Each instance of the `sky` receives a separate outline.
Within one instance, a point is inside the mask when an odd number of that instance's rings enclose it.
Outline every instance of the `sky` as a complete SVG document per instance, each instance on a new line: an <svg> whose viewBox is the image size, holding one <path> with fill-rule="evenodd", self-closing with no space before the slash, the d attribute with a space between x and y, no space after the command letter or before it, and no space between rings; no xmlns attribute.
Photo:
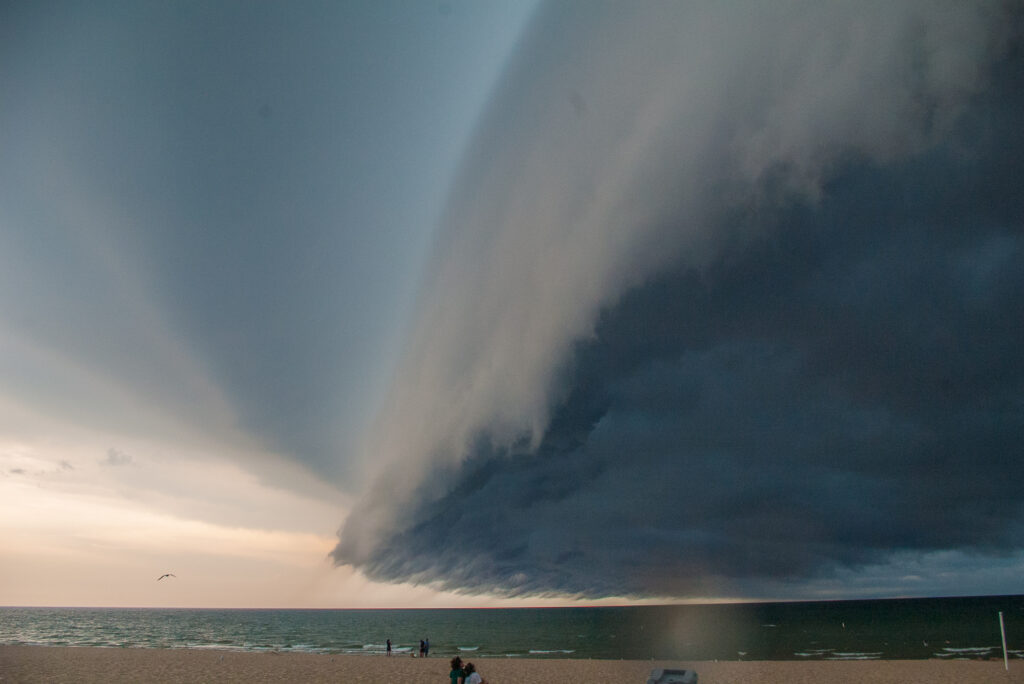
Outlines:
<svg viewBox="0 0 1024 684"><path fill-rule="evenodd" d="M8 3L0 13L0 498L0 605L350 607L538 605L1022 593L1024 562L1021 442L1024 435L1024 269L1023 12L1011 3L907 0L901 3L689 2Z"/></svg>

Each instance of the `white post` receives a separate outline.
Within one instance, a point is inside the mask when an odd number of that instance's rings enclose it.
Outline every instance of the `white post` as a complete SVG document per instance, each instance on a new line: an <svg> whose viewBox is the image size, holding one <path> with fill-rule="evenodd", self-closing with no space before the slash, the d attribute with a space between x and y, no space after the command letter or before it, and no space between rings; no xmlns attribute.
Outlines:
<svg viewBox="0 0 1024 684"><path fill-rule="evenodd" d="M1008 660L1006 644L1005 628L1004 625L1003 612L999 610L999 619L1002 641L1002 645L1004 657L1004 667L1008 672Z"/></svg>

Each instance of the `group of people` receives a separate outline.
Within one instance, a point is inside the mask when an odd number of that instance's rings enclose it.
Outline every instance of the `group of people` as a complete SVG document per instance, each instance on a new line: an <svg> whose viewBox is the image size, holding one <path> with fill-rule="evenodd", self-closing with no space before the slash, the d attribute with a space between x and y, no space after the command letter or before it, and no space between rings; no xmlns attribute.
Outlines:
<svg viewBox="0 0 1024 684"><path fill-rule="evenodd" d="M429 657L429 650L430 646L429 639L420 640L419 655L421 657ZM386 641L386 655L391 656L392 654L392 643L390 637Z"/></svg>
<svg viewBox="0 0 1024 684"><path fill-rule="evenodd" d="M463 664L461 657L455 656L451 661L451 665L450 680L451 684L486 684L486 680L482 679L481 675L477 672L473 663L467 663Z"/></svg>
<svg viewBox="0 0 1024 684"><path fill-rule="evenodd" d="M461 657L455 656L451 661L451 667L450 678L451 684L487 684L476 670L473 663L463 663ZM429 639L420 640L420 657L427 657L429 654ZM389 657L392 653L392 643L389 637L386 641L386 653Z"/></svg>

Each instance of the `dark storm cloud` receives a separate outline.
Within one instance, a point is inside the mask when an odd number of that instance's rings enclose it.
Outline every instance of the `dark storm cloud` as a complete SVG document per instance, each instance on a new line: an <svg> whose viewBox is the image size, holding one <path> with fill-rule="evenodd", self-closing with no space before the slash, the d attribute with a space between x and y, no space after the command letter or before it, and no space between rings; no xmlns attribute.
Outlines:
<svg viewBox="0 0 1024 684"><path fill-rule="evenodd" d="M839 155L811 193L776 191L797 181L783 165L759 178L760 192L782 201L741 201L717 214L707 231L720 239L707 261L675 259L601 307L590 334L577 337L555 384L548 421L539 438L524 429L516 439L484 420L459 459L434 458L430 469L405 491L392 483L402 475L391 472L344 529L335 559L355 563L375 579L434 583L450 589L515 594L648 595L766 595L783 587L792 594L859 570L914 564L906 559L1017 554L1024 501L1019 445L1024 437L1024 309L1019 298L1024 289L1024 137L1020 130L1024 59L1017 42L991 67L989 87L962 107L940 142L897 155ZM397 512L380 525L369 523L390 483ZM660 216L683 231L691 213ZM381 535L371 545L360 539L361 525ZM928 583L880 590L929 592ZM557 273L550 273L552 298L561 296ZM845 131L836 131L833 148L849 144ZM866 111L888 105L885 101L864 101Z"/></svg>
<svg viewBox="0 0 1024 684"><path fill-rule="evenodd" d="M602 316L594 340L579 346L568 381L572 389L536 450L479 448L453 477L450 495L408 516L416 523L394 538L369 568L376 577L438 579L447 587L494 591L688 594L746 586L761 578L811 577L836 566L875 562L898 550L1015 548L1013 532L1022 512L1020 441L1024 434L1024 319L1019 298L1024 289L1024 200L1003 182L1024 171L1024 138L1010 128L972 164L953 163L945 150L894 172L852 167L832 184L820 206L795 208L773 218L769 237L723 257L702 275L682 269L636 290Z"/></svg>

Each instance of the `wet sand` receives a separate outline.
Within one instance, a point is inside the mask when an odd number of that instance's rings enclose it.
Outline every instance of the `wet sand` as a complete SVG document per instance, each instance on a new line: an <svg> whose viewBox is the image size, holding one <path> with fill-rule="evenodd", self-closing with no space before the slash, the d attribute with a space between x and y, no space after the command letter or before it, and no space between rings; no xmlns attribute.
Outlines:
<svg viewBox="0 0 1024 684"><path fill-rule="evenodd" d="M244 682L321 682L447 684L448 659L371 656L348 656L294 653L259 653L190 649L139 649L0 646L0 682ZM653 667L686 668L697 670L700 684L815 684L826 683L957 684L1024 683L1024 661L1011 661L1008 673L1000 661L838 661L684 662L497 658L482 658L472 660L489 684L556 682L564 684L644 684Z"/></svg>

